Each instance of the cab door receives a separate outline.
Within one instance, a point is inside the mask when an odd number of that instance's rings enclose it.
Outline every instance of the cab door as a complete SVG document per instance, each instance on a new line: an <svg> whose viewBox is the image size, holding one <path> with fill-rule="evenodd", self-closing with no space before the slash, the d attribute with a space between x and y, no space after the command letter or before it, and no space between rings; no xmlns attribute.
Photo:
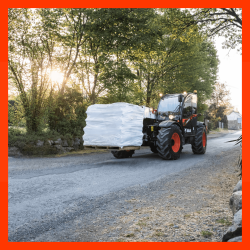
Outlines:
<svg viewBox="0 0 250 250"><path fill-rule="evenodd" d="M197 118L197 95L195 94L189 94L185 99L184 101L183 108L182 122L185 134L188 136L196 135L195 134L196 130Z"/></svg>
<svg viewBox="0 0 250 250"><path fill-rule="evenodd" d="M192 106L192 114L191 125L193 133L194 134L196 133L197 121L197 94L192 94L191 102Z"/></svg>

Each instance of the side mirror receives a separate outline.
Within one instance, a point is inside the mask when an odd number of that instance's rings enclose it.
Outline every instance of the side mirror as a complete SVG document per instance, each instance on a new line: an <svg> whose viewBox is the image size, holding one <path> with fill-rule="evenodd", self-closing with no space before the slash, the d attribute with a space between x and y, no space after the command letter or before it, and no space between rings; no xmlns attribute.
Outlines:
<svg viewBox="0 0 250 250"><path fill-rule="evenodd" d="M183 102L183 95L181 93L178 97L178 102Z"/></svg>
<svg viewBox="0 0 250 250"><path fill-rule="evenodd" d="M199 113L198 112L197 117L199 117L203 114Z"/></svg>

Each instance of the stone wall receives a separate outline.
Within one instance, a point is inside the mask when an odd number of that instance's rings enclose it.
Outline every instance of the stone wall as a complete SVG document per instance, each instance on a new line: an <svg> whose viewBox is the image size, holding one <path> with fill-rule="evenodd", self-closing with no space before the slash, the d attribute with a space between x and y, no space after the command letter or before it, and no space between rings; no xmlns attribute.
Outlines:
<svg viewBox="0 0 250 250"><path fill-rule="evenodd" d="M233 191L233 193L230 199L229 204L230 207L234 216L233 223L234 224L230 227L228 229L224 235L223 234L222 241L225 242L242 242L242 181L240 180L235 187Z"/></svg>
<svg viewBox="0 0 250 250"><path fill-rule="evenodd" d="M54 141L52 140L47 140L45 141L39 140L35 142L23 143L25 142L17 142L16 141L15 146L9 146L8 149L8 155L11 156L33 155L45 155L58 154L68 152L76 151L82 149L83 149L83 142L82 138L76 138L68 140L63 140L60 138Z"/></svg>

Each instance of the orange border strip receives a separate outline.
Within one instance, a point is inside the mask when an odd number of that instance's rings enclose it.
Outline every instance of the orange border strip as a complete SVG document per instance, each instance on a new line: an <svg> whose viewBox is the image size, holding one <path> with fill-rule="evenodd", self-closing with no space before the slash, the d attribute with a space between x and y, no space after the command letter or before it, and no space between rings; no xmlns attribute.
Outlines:
<svg viewBox="0 0 250 250"><path fill-rule="evenodd" d="M244 210L243 214L244 220L244 239L243 243L195 243L191 242L187 243L38 243L34 242L30 243L8 243L8 212L7 208L8 192L8 184L7 180L8 174L7 170L8 160L7 144L8 140L7 134L8 126L7 120L8 116L7 109L7 84L8 80L7 71L8 70L7 61L8 54L7 47L7 34L8 30L7 25L7 8L23 8L27 7L38 8L55 7L53 8L82 7L110 7L117 8L125 7L136 8L134 7L145 8L149 7L158 8L180 8L209 7L213 6L220 7L237 6L243 8L244 25L243 38L243 115L243 128L246 124L250 124L246 106L250 91L250 87L247 81L250 67L250 49L248 44L249 38L250 17L247 12L249 4L237 1L218 1L212 0L208 2L196 1L173 1L159 0L155 2L139 0L135 1L129 0L123 2L111 0L107 1L102 1L98 0L94 2L75 1L73 2L56 0L52 1L45 0L37 2L31 1L21 1L11 0L13 1L2 3L0 10L0 15L2 35L1 40L1 58L0 62L1 78L3 81L1 93L0 91L2 109L1 136L2 141L1 146L2 166L0 169L0 188L2 200L1 209L1 241L2 249L12 249L17 248L26 249L53 249L58 248L62 249L75 248L97 248L112 249L121 248L119 249L133 248L152 249L150 248L164 249L167 247L177 248L200 249L220 248L233 249L237 246L233 244L241 244L236 247L247 248L247 239L245 239L247 234L250 215L244 211L249 211L249 201L244 198ZM244 174L244 197L249 193L249 182L248 178L250 170L248 166L250 162L247 156L247 146L244 146L243 151L244 165L243 170ZM249 141L249 133L244 132L244 145L248 145L245 142Z"/></svg>

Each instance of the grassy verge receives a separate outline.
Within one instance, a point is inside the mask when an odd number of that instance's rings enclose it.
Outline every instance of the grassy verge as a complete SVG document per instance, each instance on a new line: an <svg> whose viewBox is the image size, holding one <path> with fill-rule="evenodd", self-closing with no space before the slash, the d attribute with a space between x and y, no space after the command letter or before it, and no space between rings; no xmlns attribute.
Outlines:
<svg viewBox="0 0 250 250"><path fill-rule="evenodd" d="M39 158L43 157L48 158L58 158L68 156L78 156L86 154L97 153L104 153L109 151L105 149L82 149L84 150L79 150L71 152L60 153L56 154L39 155L30 155L27 157L32 158Z"/></svg>
<svg viewBox="0 0 250 250"><path fill-rule="evenodd" d="M76 155L80 155L92 153L99 153L108 152L108 150L106 149L82 149L84 150L80 150L72 152L68 152L60 154L55 155L52 157L60 157L65 156Z"/></svg>
<svg viewBox="0 0 250 250"><path fill-rule="evenodd" d="M218 129L211 130L210 129L209 134L222 133L227 133L228 131L228 129L226 128L221 129L223 128L216 128Z"/></svg>
<svg viewBox="0 0 250 250"><path fill-rule="evenodd" d="M40 132L32 133L27 133L25 128L9 127L8 132L8 145L11 146L15 146L20 148L29 143L35 143L39 140L45 142L49 140L53 140L54 141L60 138L63 140L67 140L69 144L71 143L72 139L76 138L82 138L82 135L73 135L69 134L63 135L55 131L51 131L47 129L44 130Z"/></svg>

